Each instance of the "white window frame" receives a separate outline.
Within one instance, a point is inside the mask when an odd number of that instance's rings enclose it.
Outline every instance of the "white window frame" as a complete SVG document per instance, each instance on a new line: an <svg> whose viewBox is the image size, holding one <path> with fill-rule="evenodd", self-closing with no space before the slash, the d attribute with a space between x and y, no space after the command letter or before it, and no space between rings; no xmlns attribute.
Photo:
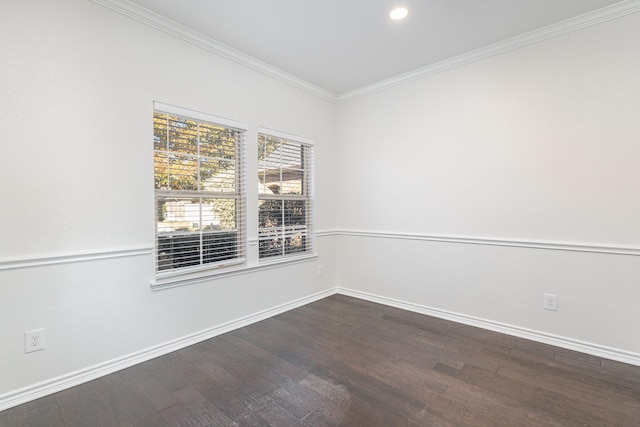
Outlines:
<svg viewBox="0 0 640 427"><path fill-rule="evenodd" d="M201 263L196 266L179 267L174 269L163 270L159 269L159 260L158 215L154 207L155 241L154 249L155 272L155 280L151 288L158 288L171 287L203 280L227 272L234 267L242 267L247 262L247 224L246 217L245 134L249 127L248 124L154 101L153 107L154 115L158 113L190 120L200 123L205 123L229 129L235 131L235 191L226 193L205 191L157 189L154 181L154 206L158 197L175 196L185 198L205 198L222 199L226 198L235 200L236 214L235 218L237 234L235 241L236 256L232 259L203 263L202 256L204 240L200 239L200 253ZM200 224L203 224L203 214L200 208ZM200 236L204 233L200 230Z"/></svg>
<svg viewBox="0 0 640 427"><path fill-rule="evenodd" d="M258 259L260 264L282 263L287 261L315 256L314 190L313 180L314 168L314 140L279 131L258 126L257 140L264 136L301 146L303 164L299 165L302 170L302 190L300 195L276 194L269 194L258 189L258 207L262 201L275 200L284 202L289 201L303 201L305 205L304 244L305 250L292 253L286 253L285 245L283 245L282 253L276 255L262 256L261 252L265 239L265 228L260 227L260 216L258 212ZM282 223L282 228L279 232L283 240L291 239L293 231L287 231L286 225ZM264 160L258 160L258 176L261 170L266 167Z"/></svg>

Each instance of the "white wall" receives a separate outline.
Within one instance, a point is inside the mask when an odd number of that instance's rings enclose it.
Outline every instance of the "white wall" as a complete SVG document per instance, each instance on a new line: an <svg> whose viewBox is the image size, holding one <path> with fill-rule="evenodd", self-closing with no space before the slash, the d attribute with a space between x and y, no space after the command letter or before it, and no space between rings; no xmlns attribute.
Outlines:
<svg viewBox="0 0 640 427"><path fill-rule="evenodd" d="M255 170L258 125L295 134L316 140L316 218L318 230L336 228L333 195L332 159L335 105L177 39L86 0L5 2L0 16L2 64L0 68L0 134L3 140L0 167L3 182L0 198L3 229L0 245L0 396L45 381L158 345L328 289L333 285L335 261L327 248L332 236L317 239L319 260L157 292L149 288L154 275L153 254L131 255L126 250L152 247L154 240L152 148L151 142L153 100L248 123L247 145L248 171ZM47 349L24 355L23 331L45 327ZM125 250L125 257L53 264L60 256ZM257 238L256 188L249 184L250 237ZM14 268L18 263L33 258L43 266ZM316 264L326 264L325 276L319 278L316 274Z"/></svg>
<svg viewBox="0 0 640 427"><path fill-rule="evenodd" d="M336 284L371 295L378 295L637 354L640 350L637 334L640 267L638 256L480 245L375 237L366 232L493 239L637 248L640 237L638 185L640 152L640 60L635 43L640 37L640 16L631 15L336 106L85 0L8 2L0 15L0 66L1 203L0 276L0 402L5 402L69 375L332 288ZM153 100L249 123L248 166L257 161L252 147L258 125L316 140L316 229L364 232L358 235L321 234L317 241L319 260L157 292L150 291L154 261L148 249L153 245L152 118ZM24 355L23 331L45 327L47 350ZM559 294L559 312L541 310L543 291ZM73 256L112 251L125 257L78 261ZM249 213L255 206L255 188L249 187ZM38 266L15 268L19 263L33 259ZM326 266L325 276L315 275L318 263Z"/></svg>
<svg viewBox="0 0 640 427"><path fill-rule="evenodd" d="M639 359L640 287L640 198L637 193L640 180L640 13L607 22L341 104L338 109L340 152L340 206L349 206L339 217L339 228L354 235L340 236L338 280L346 288L442 310L632 353ZM431 236L491 241L508 239L529 247L550 242L579 249L594 247L635 248L635 255L625 255L412 240L403 237L427 238ZM543 311L542 298L544 291L559 295L559 312ZM385 237L371 235L382 232L392 233Z"/></svg>

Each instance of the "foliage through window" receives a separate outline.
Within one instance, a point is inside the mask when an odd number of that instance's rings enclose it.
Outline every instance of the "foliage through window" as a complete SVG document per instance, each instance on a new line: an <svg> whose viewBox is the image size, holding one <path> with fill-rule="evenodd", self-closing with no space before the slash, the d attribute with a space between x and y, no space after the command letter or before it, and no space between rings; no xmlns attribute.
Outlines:
<svg viewBox="0 0 640 427"><path fill-rule="evenodd" d="M261 131L258 136L258 164L259 208L258 216L259 226L259 258L263 259L271 257L309 253L313 251L312 188L313 147L309 144L290 139L272 135Z"/></svg>
<svg viewBox="0 0 640 427"><path fill-rule="evenodd" d="M231 127L204 120L184 114L155 110L154 115L154 168L156 211L156 271L165 273L203 268L212 268L243 262L245 256L242 154L243 146L243 129Z"/></svg>

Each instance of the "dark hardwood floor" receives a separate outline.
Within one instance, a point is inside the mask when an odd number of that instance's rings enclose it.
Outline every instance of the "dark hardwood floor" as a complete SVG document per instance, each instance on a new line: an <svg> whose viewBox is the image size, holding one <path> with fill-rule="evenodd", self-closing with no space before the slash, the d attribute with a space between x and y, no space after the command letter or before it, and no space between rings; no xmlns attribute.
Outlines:
<svg viewBox="0 0 640 427"><path fill-rule="evenodd" d="M1 412L0 426L419 426L640 426L640 368L591 356L347 297L336 295L80 386Z"/></svg>

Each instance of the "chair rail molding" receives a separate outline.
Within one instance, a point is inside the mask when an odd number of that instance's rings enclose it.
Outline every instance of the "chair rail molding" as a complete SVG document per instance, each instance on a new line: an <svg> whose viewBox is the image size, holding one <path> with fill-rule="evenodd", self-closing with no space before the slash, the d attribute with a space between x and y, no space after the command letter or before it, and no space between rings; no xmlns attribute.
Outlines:
<svg viewBox="0 0 640 427"><path fill-rule="evenodd" d="M437 242L480 245L501 246L525 248L562 251L586 252L621 255L640 256L640 247L636 246L579 242L546 241L542 240L522 240L485 237L438 235L432 235L415 233L353 230L343 230L324 231L324 235L350 236L370 238L405 240L415 240Z"/></svg>
<svg viewBox="0 0 640 427"><path fill-rule="evenodd" d="M0 259L0 271L5 270L34 267L39 267L51 265L73 263L98 260L127 257L145 255L149 255L153 253L153 246L140 246L127 248L100 250L90 250L78 252L51 254L47 254L36 256L29 256Z"/></svg>

